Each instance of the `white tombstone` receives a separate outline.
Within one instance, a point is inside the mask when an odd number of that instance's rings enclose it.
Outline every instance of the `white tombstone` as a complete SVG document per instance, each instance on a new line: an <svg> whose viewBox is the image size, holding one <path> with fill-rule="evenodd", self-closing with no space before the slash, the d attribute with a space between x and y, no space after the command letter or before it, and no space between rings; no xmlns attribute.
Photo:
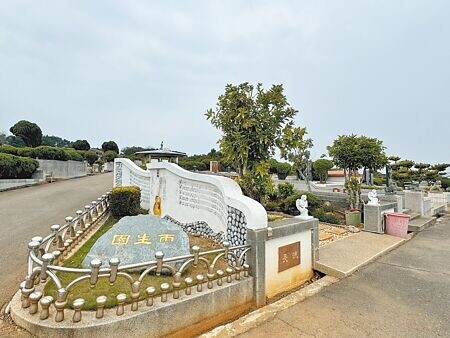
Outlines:
<svg viewBox="0 0 450 338"><path fill-rule="evenodd" d="M301 198L296 200L296 206L299 211L300 211L300 215L298 216L296 216L296 218L304 220L308 220L314 218L311 216L309 216L308 211L308 206L307 197L306 195L302 195Z"/></svg>
<svg viewBox="0 0 450 338"><path fill-rule="evenodd" d="M380 205L377 195L377 191L374 189L368 193L368 196L369 200L367 204L369 205L373 205L378 206Z"/></svg>

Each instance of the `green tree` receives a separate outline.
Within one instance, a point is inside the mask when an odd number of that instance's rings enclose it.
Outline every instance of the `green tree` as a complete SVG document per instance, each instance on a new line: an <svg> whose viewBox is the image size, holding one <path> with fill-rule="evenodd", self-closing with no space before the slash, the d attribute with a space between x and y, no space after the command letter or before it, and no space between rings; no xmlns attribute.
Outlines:
<svg viewBox="0 0 450 338"><path fill-rule="evenodd" d="M346 179L357 174L358 169L371 170L371 171L380 169L387 164L387 158L384 152L385 148L380 140L373 138L352 134L350 135L340 135L328 149L329 154L333 159L334 164L345 170Z"/></svg>
<svg viewBox="0 0 450 338"><path fill-rule="evenodd" d="M261 162L260 164L250 170L247 170L240 178L238 182L242 189L245 195L259 202L265 206L268 201L268 196L274 192L274 188L272 180L270 175L268 172L268 162Z"/></svg>
<svg viewBox="0 0 450 338"><path fill-rule="evenodd" d="M37 124L24 120L20 120L10 128L10 132L23 140L26 146L32 147L36 147L42 144L42 133L41 129Z"/></svg>
<svg viewBox="0 0 450 338"><path fill-rule="evenodd" d="M297 177L305 180L308 190L311 191L309 180L309 173L307 172L310 166L308 165L310 161L310 149L313 145L311 138L306 138L307 132L306 128L298 127L291 128L284 128L280 146L281 157L291 162L293 168L297 174Z"/></svg>
<svg viewBox="0 0 450 338"><path fill-rule="evenodd" d="M6 144L16 147L21 148L26 146L25 142L19 137L17 137L13 135L10 135L6 137Z"/></svg>
<svg viewBox="0 0 450 338"><path fill-rule="evenodd" d="M371 138L364 136L360 136L358 139L358 144L360 155L361 161L361 165L364 169L363 177L365 178L367 169L371 172L373 172L382 168L389 162L384 152L385 148L380 140L375 138ZM365 182L369 184L373 184L373 182Z"/></svg>
<svg viewBox="0 0 450 338"><path fill-rule="evenodd" d="M319 159L315 161L314 160L313 167L315 171L319 177L321 183L326 183L326 181L328 177L328 172L333 166L333 162L327 159Z"/></svg>
<svg viewBox="0 0 450 338"><path fill-rule="evenodd" d="M117 155L119 153L119 149L117 143L113 141L107 141L103 143L101 147L104 152L110 151L114 151Z"/></svg>
<svg viewBox="0 0 450 338"><path fill-rule="evenodd" d="M434 170L438 171L440 176L444 176L446 175L446 171L449 166L450 168L450 164L444 163L440 164L437 164L432 166L431 169Z"/></svg>
<svg viewBox="0 0 450 338"><path fill-rule="evenodd" d="M427 170L430 166L430 164L422 163L418 163L414 164L414 168L416 168L417 170L417 175L416 175L419 181L422 181L426 175Z"/></svg>
<svg viewBox="0 0 450 338"><path fill-rule="evenodd" d="M392 156L388 157L388 159L389 161L398 162L401 158L397 156Z"/></svg>
<svg viewBox="0 0 450 338"><path fill-rule="evenodd" d="M86 140L77 140L71 144L71 147L77 150L84 150L86 151L91 149L91 147L88 141Z"/></svg>
<svg viewBox="0 0 450 338"><path fill-rule="evenodd" d="M62 148L68 147L72 144L71 143L69 140L56 136L52 135L44 135L42 139L42 145L47 146L57 147Z"/></svg>
<svg viewBox="0 0 450 338"><path fill-rule="evenodd" d="M82 155L84 158L91 166L98 160L98 156L95 151L90 150L86 150L88 151L81 151Z"/></svg>
<svg viewBox="0 0 450 338"><path fill-rule="evenodd" d="M354 133L350 135L341 135L335 140L332 145L328 147L328 153L333 159L334 164L338 167L343 169L346 177L346 182L349 176L355 175L357 171L361 166L361 162L360 155L357 142L358 138Z"/></svg>
<svg viewBox="0 0 450 338"><path fill-rule="evenodd" d="M284 94L282 85L274 85L268 90L264 90L261 83L255 87L246 82L239 85L227 84L224 94L219 96L216 109L209 109L206 114L207 119L218 129L223 133L219 141L220 149L226 160L232 163L243 175L248 170L253 170L262 163L267 162L274 153L276 148L282 146L281 141L284 131L293 127L293 120L297 112L294 108L290 106Z"/></svg>
<svg viewBox="0 0 450 338"><path fill-rule="evenodd" d="M220 149L226 161L231 163L241 174L240 184L245 194L265 204L268 196L273 190L273 185L269 172L269 161L277 148L285 155L294 148L285 141L290 140L293 144L292 135L302 133L302 128L294 128L294 118L297 112L288 102L284 94L282 85L274 85L266 91L260 83L256 87L246 82L239 85L228 84L225 88L225 93L219 97L215 110L209 109L206 114L207 119L218 129L223 133L219 141Z"/></svg>

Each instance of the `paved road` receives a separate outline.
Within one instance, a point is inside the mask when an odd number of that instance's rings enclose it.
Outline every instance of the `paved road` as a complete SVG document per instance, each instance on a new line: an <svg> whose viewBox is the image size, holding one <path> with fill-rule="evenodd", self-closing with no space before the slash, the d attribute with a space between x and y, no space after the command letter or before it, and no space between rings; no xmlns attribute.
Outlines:
<svg viewBox="0 0 450 338"><path fill-rule="evenodd" d="M100 196L111 189L113 180L112 173L57 182L38 186L4 192L0 192L0 228L1 232L0 241L0 283L1 287L0 296L0 309L3 304L8 302L26 273L26 262L27 244L33 235L47 235L51 224L63 224L65 216L74 215L76 210L81 208L86 204Z"/></svg>
<svg viewBox="0 0 450 338"><path fill-rule="evenodd" d="M365 268L349 277L324 289L318 294L279 313L272 319L240 336L241 338L273 336L286 337L450 337L450 216L445 216L434 226L420 233L409 242Z"/></svg>

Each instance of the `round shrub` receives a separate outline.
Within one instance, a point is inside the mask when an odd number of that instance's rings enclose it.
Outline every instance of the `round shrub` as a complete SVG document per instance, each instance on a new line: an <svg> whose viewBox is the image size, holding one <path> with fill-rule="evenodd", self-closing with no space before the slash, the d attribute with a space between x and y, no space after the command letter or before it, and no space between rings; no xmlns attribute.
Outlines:
<svg viewBox="0 0 450 338"><path fill-rule="evenodd" d="M35 172L39 165L39 164L36 160L3 153L0 153L0 179L17 179L30 178L33 173Z"/></svg>
<svg viewBox="0 0 450 338"><path fill-rule="evenodd" d="M119 218L126 216L133 216L139 214L140 210L141 210L140 206L141 192L140 188L135 186L125 186L121 187L114 187L110 195L110 208L112 216Z"/></svg>
<svg viewBox="0 0 450 338"><path fill-rule="evenodd" d="M277 173L278 179L283 180L288 176L291 170L291 166L289 163L283 162L279 162L277 165Z"/></svg>
<svg viewBox="0 0 450 338"><path fill-rule="evenodd" d="M117 157L117 153L115 151L109 150L110 151L106 151L103 156L103 160L106 162L112 162Z"/></svg>

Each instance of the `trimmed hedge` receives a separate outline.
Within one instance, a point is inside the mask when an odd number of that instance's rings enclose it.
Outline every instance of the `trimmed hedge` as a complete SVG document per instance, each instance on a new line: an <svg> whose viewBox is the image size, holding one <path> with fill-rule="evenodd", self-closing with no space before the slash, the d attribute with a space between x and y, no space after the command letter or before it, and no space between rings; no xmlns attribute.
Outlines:
<svg viewBox="0 0 450 338"><path fill-rule="evenodd" d="M5 145L0 145L0 153L4 153L13 155L17 155L18 150L21 149L10 145L4 144Z"/></svg>
<svg viewBox="0 0 450 338"><path fill-rule="evenodd" d="M68 160L77 161L84 161L84 156L80 153L83 151L79 151L71 148L65 148L64 150L68 158Z"/></svg>
<svg viewBox="0 0 450 338"><path fill-rule="evenodd" d="M65 161L69 160L78 161L83 161L84 158L80 151L78 151L72 148L62 148L47 146L41 146L33 148L29 147L18 148L8 145L0 145L0 153L4 153L9 154L25 157L47 160L56 160Z"/></svg>
<svg viewBox="0 0 450 338"><path fill-rule="evenodd" d="M35 172L39 165L38 161L30 158L22 157L4 153L0 153L0 179L23 179L30 178L34 172Z"/></svg>
<svg viewBox="0 0 450 338"><path fill-rule="evenodd" d="M116 187L112 189L110 196L110 208L112 216L119 218L126 216L133 216L139 214L141 210L140 206L141 192L140 188L135 186L124 186L122 187Z"/></svg>

